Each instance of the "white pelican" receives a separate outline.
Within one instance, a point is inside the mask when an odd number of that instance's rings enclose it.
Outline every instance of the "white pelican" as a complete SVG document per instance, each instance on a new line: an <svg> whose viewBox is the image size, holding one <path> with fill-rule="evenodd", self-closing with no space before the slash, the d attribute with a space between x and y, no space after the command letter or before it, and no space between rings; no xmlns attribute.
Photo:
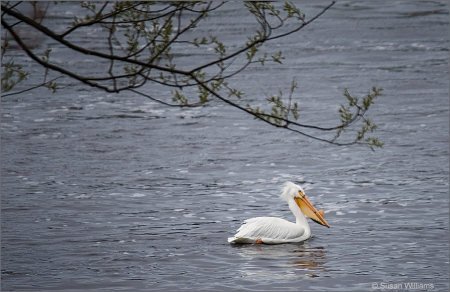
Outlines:
<svg viewBox="0 0 450 292"><path fill-rule="evenodd" d="M317 211L310 202L306 196L302 187L291 182L286 182L282 190L281 198L285 200L288 204L290 209L296 218L296 222L293 223L283 219L274 217L258 217L245 220L244 222L233 237L228 238L228 243L257 243L274 244L300 242L309 238L311 234L310 228L306 218L306 216L318 223L325 226L330 227L323 217L324 213L322 210Z"/></svg>

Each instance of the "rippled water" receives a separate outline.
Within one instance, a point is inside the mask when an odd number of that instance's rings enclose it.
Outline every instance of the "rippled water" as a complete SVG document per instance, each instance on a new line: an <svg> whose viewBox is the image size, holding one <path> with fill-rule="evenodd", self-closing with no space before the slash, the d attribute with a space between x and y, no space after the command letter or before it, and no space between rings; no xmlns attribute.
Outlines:
<svg viewBox="0 0 450 292"><path fill-rule="evenodd" d="M218 102L196 109L171 109L131 94L109 94L77 86L52 94L42 89L1 100L1 180L2 290L102 289L157 290L373 290L372 283L400 284L409 283L432 284L435 290L449 290L449 152L449 16L448 2L432 2L340 2L317 21L294 37L271 45L275 49L280 46L291 61L270 70L251 69L240 76L239 87L256 98L288 87L294 75L300 85L297 93L305 122L319 121L326 114L335 114L345 87L356 95L363 95L374 85L384 88L384 95L378 99L370 115L379 126L377 135L386 145L375 153L363 147L332 147L272 128ZM288 180L302 184L313 204L324 210L330 229L311 223L313 238L301 244L267 245L228 245L227 240L246 218L269 215L295 220L284 202L278 198L280 186ZM245 32L238 5L229 2L226 12L217 18L216 28ZM324 3L304 4L306 15L312 15ZM70 15L54 18L55 26L70 19Z"/></svg>

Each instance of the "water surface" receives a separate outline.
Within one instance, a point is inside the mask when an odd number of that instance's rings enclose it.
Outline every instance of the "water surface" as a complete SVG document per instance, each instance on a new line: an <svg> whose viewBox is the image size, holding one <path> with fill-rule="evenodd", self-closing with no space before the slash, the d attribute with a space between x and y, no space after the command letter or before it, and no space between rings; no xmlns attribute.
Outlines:
<svg viewBox="0 0 450 292"><path fill-rule="evenodd" d="M341 92L347 87L354 95L363 96L373 86L384 87L384 94L371 109L370 116L379 126L376 134L386 145L375 153L364 147L336 147L273 128L217 101L202 108L190 109L169 108L130 93L109 94L77 85L53 94L44 89L1 98L1 180L2 290L279 290L373 290L372 283L410 283L433 284L434 290L449 290L449 202L448 198L449 164L449 47L448 2L340 2L318 20L291 38L268 45L276 51L281 48L289 62L269 69L251 68L236 79L239 88L256 101L282 90L287 91L294 75L300 87L293 97L299 101L303 122L323 122L324 115L337 115L337 107L346 101ZM246 218L261 216L274 216L295 220L287 207L278 197L281 184L288 180L301 183L314 206L324 210L329 229L311 222L313 238L301 244L267 245L229 245L227 240ZM231 31L230 41L247 32L244 24L252 20L241 16L239 4L227 3L224 14L216 16L209 29ZM58 5L47 25L58 27L71 20L63 5ZM301 4L307 16L319 10L326 2ZM41 47L52 46L55 59L62 52L48 40ZM89 71L89 57L76 63ZM189 62L200 62L202 57L196 55ZM169 95L169 90L155 94Z"/></svg>

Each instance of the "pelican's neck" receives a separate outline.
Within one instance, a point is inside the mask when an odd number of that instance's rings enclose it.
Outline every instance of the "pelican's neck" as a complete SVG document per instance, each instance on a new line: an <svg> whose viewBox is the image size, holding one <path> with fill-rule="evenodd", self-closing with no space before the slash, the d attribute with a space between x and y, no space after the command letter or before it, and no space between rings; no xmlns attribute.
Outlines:
<svg viewBox="0 0 450 292"><path fill-rule="evenodd" d="M309 233L310 233L310 228L306 217L297 204L293 198L289 200L288 204L290 209L296 218L296 224L300 225L302 227Z"/></svg>

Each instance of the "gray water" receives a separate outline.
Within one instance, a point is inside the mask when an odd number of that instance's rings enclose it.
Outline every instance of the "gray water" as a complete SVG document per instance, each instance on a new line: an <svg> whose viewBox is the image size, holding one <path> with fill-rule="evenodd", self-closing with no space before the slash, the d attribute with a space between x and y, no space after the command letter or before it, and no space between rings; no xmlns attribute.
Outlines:
<svg viewBox="0 0 450 292"><path fill-rule="evenodd" d="M294 36L268 46L275 52L282 49L286 58L284 65L251 68L235 79L239 88L261 105L265 98L281 89L287 92L294 75L300 87L293 95L300 105L302 121L310 123L331 123L327 116L336 117L339 104L346 102L341 92L347 87L355 96L363 96L373 85L384 88L383 96L378 98L369 115L379 126L376 135L386 146L374 152L363 146L336 147L271 127L217 101L201 108L187 109L169 108L131 93L111 94L76 85L52 94L44 88L1 99L1 290L257 290L374 290L373 283L389 291L388 283L406 291L408 283L426 284L429 290L449 290L449 50L449 2L390 2L340 2L315 22ZM329 229L311 222L312 238L301 244L267 245L229 245L227 240L246 218L261 216L274 216L295 220L287 207L278 196L282 183L289 180L301 184L314 206L324 210ZM230 40L248 32L238 4L228 3L207 29L235 33L227 36ZM57 27L71 21L70 9L59 3L44 24ZM308 18L329 2L299 3ZM55 59L63 53L52 41L43 41L41 51L51 45ZM85 56L74 63L86 70L93 70L93 63ZM157 92L148 91L163 98L169 96L169 90ZM202 61L202 55L190 57L192 65ZM38 70L37 66L29 64L28 70ZM40 75L28 80L37 83Z"/></svg>

